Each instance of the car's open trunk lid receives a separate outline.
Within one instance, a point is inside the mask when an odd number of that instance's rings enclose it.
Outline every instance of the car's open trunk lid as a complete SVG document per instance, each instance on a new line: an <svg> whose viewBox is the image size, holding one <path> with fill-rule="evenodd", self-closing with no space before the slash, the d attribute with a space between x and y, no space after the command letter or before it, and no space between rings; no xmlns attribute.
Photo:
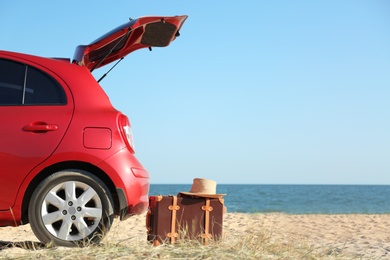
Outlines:
<svg viewBox="0 0 390 260"><path fill-rule="evenodd" d="M142 17L128 22L118 27L99 38L88 45L81 45L77 46L73 59L73 62L86 67L91 71L119 59L136 50L149 47L163 47L167 46L179 35L179 31L187 17L186 14L182 16L172 16L168 17L158 16Z"/></svg>

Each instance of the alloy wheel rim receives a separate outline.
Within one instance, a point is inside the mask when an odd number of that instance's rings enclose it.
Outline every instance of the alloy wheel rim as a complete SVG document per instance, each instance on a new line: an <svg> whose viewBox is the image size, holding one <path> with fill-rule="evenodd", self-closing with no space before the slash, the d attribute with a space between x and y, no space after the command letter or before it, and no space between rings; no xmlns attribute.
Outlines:
<svg viewBox="0 0 390 260"><path fill-rule="evenodd" d="M69 241L75 241L80 240L90 235L98 226L102 217L102 202L97 192L90 186L82 182L74 181L67 181L52 188L46 195L43 201L41 209L41 216L43 223L48 231L54 236L59 239Z"/></svg>

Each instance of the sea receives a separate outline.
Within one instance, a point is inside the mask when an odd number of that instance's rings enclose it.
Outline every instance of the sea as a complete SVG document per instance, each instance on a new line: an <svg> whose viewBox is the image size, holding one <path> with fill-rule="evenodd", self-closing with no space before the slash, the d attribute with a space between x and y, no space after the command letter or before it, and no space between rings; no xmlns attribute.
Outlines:
<svg viewBox="0 0 390 260"><path fill-rule="evenodd" d="M390 185L248 185L218 184L217 189L217 193L225 194L224 199L227 212L256 213L275 213L298 214L390 214ZM180 184L152 184L150 188L150 195L175 195L182 191L189 191L192 185Z"/></svg>

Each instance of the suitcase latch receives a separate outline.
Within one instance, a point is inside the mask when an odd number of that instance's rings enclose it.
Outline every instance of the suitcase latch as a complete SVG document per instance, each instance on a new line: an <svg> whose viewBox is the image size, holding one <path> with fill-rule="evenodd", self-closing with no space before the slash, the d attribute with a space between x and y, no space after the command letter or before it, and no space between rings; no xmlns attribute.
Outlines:
<svg viewBox="0 0 390 260"><path fill-rule="evenodd" d="M179 210L180 208L180 206L178 205L170 205L168 208L168 209L173 211L174 210Z"/></svg>
<svg viewBox="0 0 390 260"><path fill-rule="evenodd" d="M213 207L212 206L204 205L203 207L202 205L202 210L205 211L211 212L213 209Z"/></svg>

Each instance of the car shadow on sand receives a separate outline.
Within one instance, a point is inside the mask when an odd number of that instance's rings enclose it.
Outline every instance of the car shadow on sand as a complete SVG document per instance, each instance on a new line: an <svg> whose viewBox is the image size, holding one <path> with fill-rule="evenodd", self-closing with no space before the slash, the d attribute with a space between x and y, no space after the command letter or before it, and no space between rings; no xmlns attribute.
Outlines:
<svg viewBox="0 0 390 260"><path fill-rule="evenodd" d="M0 239L0 251L1 251L8 248L20 248L28 250L33 250L46 248L48 247L44 244L39 242L29 241L13 242L5 241L1 241Z"/></svg>

